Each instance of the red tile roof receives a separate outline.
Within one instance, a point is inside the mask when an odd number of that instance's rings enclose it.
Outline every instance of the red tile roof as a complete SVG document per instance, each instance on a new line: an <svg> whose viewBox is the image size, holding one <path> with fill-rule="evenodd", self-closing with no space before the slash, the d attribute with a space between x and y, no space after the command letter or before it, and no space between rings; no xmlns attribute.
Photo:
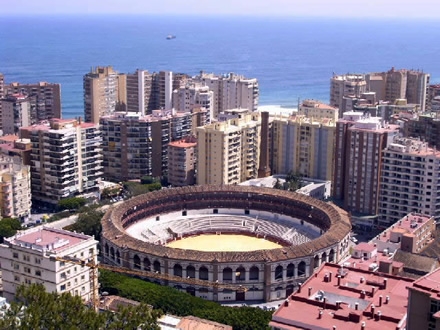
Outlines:
<svg viewBox="0 0 440 330"><path fill-rule="evenodd" d="M338 329L359 329L364 321L367 329L403 329L406 324L406 320L408 293L406 287L412 284L413 280L396 276L381 274L353 268L342 268L338 265L326 263L312 276L303 284L301 290L291 295L273 315L270 325L282 329L309 328L330 329L334 326ZM325 303L322 299L318 297L325 297Z"/></svg>

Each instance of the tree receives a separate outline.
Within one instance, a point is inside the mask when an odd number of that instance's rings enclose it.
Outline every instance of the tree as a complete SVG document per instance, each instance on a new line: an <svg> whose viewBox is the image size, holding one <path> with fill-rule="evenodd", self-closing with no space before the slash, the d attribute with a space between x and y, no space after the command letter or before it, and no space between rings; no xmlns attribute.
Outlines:
<svg viewBox="0 0 440 330"><path fill-rule="evenodd" d="M276 189L283 189L283 187L279 179L280 178L277 178L275 183L274 184L273 188Z"/></svg>
<svg viewBox="0 0 440 330"><path fill-rule="evenodd" d="M232 307L222 306L215 302L205 300L167 286L163 286L105 270L100 270L99 282L100 280L101 290L130 299L147 303L155 308L174 315L183 316L191 315L203 318L217 322L230 325L235 329L267 329L272 315L271 311L264 311L258 308L246 307Z"/></svg>
<svg viewBox="0 0 440 330"><path fill-rule="evenodd" d="M60 200L58 203L58 208L61 210L74 210L78 209L83 206L87 203L87 200L85 198L79 197L71 197L73 198L68 198Z"/></svg>
<svg viewBox="0 0 440 330"><path fill-rule="evenodd" d="M156 179L151 176L143 176L141 179L141 184L149 184L156 183L157 181L157 179Z"/></svg>
<svg viewBox="0 0 440 330"><path fill-rule="evenodd" d="M302 180L303 176L301 173L297 172L290 171L287 175L285 184L286 190L293 191L295 191L301 188L302 186Z"/></svg>
<svg viewBox="0 0 440 330"><path fill-rule="evenodd" d="M100 240L101 233L102 229L101 220L104 214L103 212L95 209L96 210L91 210L85 213L80 213L76 222L67 228L69 230L83 233L87 235L94 236L96 240Z"/></svg>
<svg viewBox="0 0 440 330"><path fill-rule="evenodd" d="M0 329L95 329L158 329L156 323L157 317L161 315L161 311L153 311L146 305L132 306L124 307L120 306L117 313L108 312L98 313L84 304L79 296L73 296L69 293L58 294L56 293L47 293L42 285L34 284L30 286L20 286L17 290L17 297L20 302L13 302L10 309L6 314L4 318L0 320Z"/></svg>
<svg viewBox="0 0 440 330"><path fill-rule="evenodd" d="M15 235L17 231L21 229L21 224L19 220L17 219L9 218L5 218L1 220L0 221L0 243L4 242L4 238L7 238Z"/></svg>

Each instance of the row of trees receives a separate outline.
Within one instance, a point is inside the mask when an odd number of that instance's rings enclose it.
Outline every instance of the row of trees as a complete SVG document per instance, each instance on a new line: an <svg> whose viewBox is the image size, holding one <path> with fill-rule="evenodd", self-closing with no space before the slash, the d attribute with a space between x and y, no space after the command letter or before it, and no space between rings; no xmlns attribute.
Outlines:
<svg viewBox="0 0 440 330"><path fill-rule="evenodd" d="M147 303L155 308L159 309L166 313L181 316L191 315L221 323L230 325L235 329L269 329L268 325L271 319L272 313L268 311L264 311L258 308L248 307L232 307L222 306L215 302L205 300L167 286L163 286L120 274L103 270L100 270L100 276L99 278L101 289L110 293L141 302Z"/></svg>
<svg viewBox="0 0 440 330"><path fill-rule="evenodd" d="M10 309L6 312L4 317L0 321L0 329L21 329L25 330L36 329L82 329L86 330L95 329L159 329L156 323L157 319L162 313L160 310L151 310L145 303L138 306L119 306L118 314L107 311L98 313L84 304L79 296L73 296L69 293L58 294L56 293L47 293L42 285L34 284L30 286L21 286L17 288L17 296L20 302L13 302Z"/></svg>

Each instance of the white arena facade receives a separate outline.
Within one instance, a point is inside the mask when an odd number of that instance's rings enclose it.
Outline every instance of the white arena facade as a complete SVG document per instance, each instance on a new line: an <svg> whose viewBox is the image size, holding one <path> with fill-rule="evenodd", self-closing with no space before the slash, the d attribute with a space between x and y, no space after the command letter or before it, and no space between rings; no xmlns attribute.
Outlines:
<svg viewBox="0 0 440 330"><path fill-rule="evenodd" d="M108 211L104 217L102 239L103 261L109 264L139 270L171 275L171 279L151 280L163 285L168 285L202 298L217 301L270 301L285 298L323 262L337 262L345 257L348 253L351 226L348 214L334 205L303 195L274 189L248 186L191 186L179 188L166 189L136 197ZM245 287L247 291L237 291L209 285L203 285L203 281L233 284ZM189 284L183 280L187 278L201 280L194 284Z"/></svg>

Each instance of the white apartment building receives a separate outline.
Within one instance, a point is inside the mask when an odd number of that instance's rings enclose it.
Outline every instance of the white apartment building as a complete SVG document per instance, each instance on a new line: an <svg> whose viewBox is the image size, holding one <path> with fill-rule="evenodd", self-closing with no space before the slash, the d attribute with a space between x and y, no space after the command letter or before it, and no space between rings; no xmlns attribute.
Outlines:
<svg viewBox="0 0 440 330"><path fill-rule="evenodd" d="M202 83L214 92L214 117L217 118L218 114L228 109L245 108L255 112L258 106L259 94L258 80L254 78L252 79L245 78L244 76L231 73L224 75L216 75L212 73L207 73L201 72L200 75L193 77L194 82Z"/></svg>
<svg viewBox="0 0 440 330"><path fill-rule="evenodd" d="M308 118L318 119L322 119L327 118L332 120L336 122L339 117L339 112L338 108L329 105L315 100L304 100L300 105L298 109L298 115L303 115Z"/></svg>
<svg viewBox="0 0 440 330"><path fill-rule="evenodd" d="M211 122L214 118L214 92L210 90L208 86L202 86L199 84L193 84L182 87L173 91L173 105L174 109L178 112L193 112L194 108L202 107L206 109L209 116Z"/></svg>
<svg viewBox="0 0 440 330"><path fill-rule="evenodd" d="M16 156L13 157L4 155L0 155L0 201L1 217L7 217L18 218L22 221L25 221L31 212L31 194L30 171L30 166L23 165L20 157Z"/></svg>
<svg viewBox="0 0 440 330"><path fill-rule="evenodd" d="M62 261L57 261L55 257L70 257L97 263L97 242L93 237L63 230L46 227L38 227L20 232L14 236L6 239L0 246L0 259L3 287L3 296L9 300L14 300L17 287L23 284L42 284L48 292L56 292L60 293L69 292L73 295L81 296L84 301L88 301L92 296L91 268Z"/></svg>
<svg viewBox="0 0 440 330"><path fill-rule="evenodd" d="M81 195L86 198L97 198L99 191L98 184L103 173L102 163L101 134L96 124L90 123L82 123L74 119L51 119L49 123L25 127L20 130L21 137L30 139L32 143L31 162L32 199L39 203L44 203L50 206L56 205L60 199Z"/></svg>
<svg viewBox="0 0 440 330"><path fill-rule="evenodd" d="M381 186L379 198L379 220L381 224L388 225L398 221L410 212L433 216L436 221L440 221L440 152L432 148L428 148L428 143L414 139L406 138L395 138L391 144L383 151L382 163Z"/></svg>
<svg viewBox="0 0 440 330"><path fill-rule="evenodd" d="M214 123L206 126L197 128L197 184L236 184L251 179L256 178L258 173L259 158L260 134L261 124L259 118L259 114L249 114L240 118L236 118L223 122Z"/></svg>

